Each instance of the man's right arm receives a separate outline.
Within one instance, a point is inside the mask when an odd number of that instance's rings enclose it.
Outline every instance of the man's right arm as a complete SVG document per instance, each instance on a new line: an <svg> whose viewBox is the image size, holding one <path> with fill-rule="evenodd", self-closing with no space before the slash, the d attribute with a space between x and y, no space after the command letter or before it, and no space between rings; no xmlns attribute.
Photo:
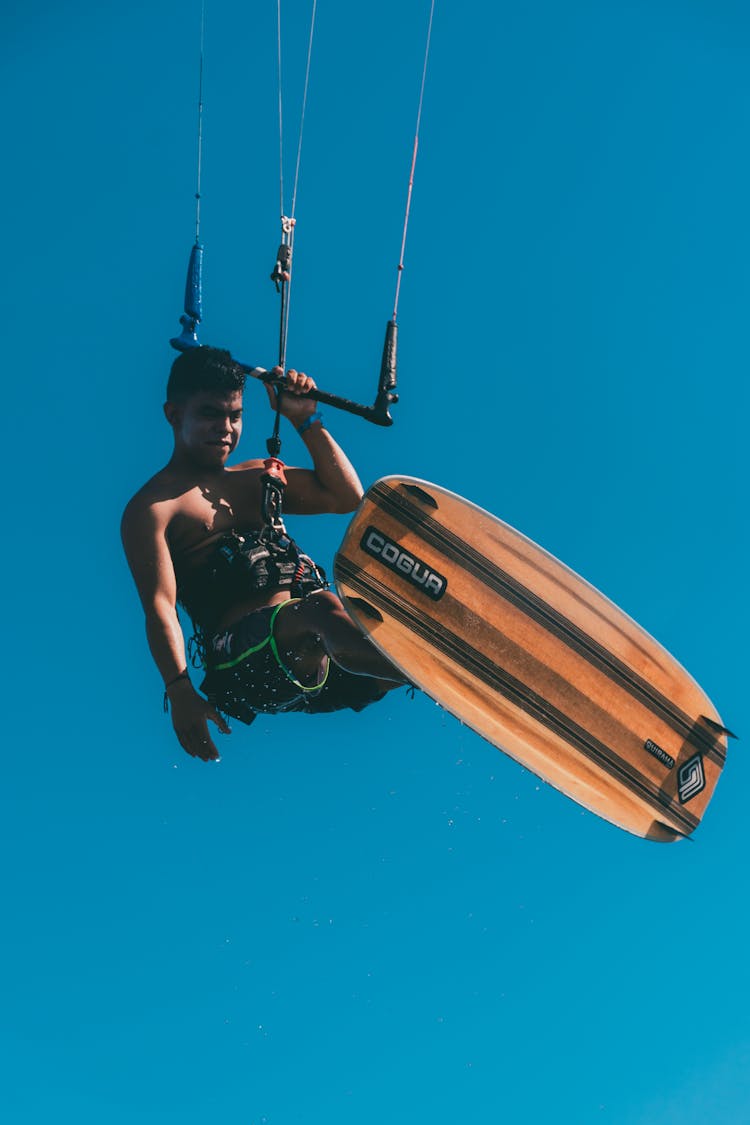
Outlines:
<svg viewBox="0 0 750 1125"><path fill-rule="evenodd" d="M172 708L172 720L178 739L187 753L205 760L218 759L219 754L209 735L207 720L212 720L223 733L230 733L226 723L210 704L194 690L187 674L184 639L177 614L175 572L166 537L166 516L160 505L150 504L137 496L126 508L122 522L122 537L126 555L145 613L147 638L152 656L162 676Z"/></svg>

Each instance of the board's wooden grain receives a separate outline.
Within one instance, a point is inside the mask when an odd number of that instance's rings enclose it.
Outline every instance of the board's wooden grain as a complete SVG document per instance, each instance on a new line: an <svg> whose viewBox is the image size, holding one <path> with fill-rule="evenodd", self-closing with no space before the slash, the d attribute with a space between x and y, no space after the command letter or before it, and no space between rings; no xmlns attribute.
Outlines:
<svg viewBox="0 0 750 1125"><path fill-rule="evenodd" d="M355 622L410 680L471 728L582 805L636 835L666 841L689 835L697 826L712 795L726 756L726 732L709 698L666 650L597 590L534 543L498 519L442 488L413 478L389 476L369 489L337 554L334 570L338 591ZM362 549L369 528L446 579L445 592L436 601L398 569Z"/></svg>

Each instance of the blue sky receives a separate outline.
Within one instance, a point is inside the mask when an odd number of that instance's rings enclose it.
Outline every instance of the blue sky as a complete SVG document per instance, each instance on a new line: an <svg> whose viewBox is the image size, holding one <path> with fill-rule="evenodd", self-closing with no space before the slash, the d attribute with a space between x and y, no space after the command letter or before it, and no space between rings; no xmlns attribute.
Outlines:
<svg viewBox="0 0 750 1125"><path fill-rule="evenodd" d="M216 767L189 761L173 738L117 533L123 503L170 454L161 405L192 238L199 5L154 0L148 5L30 3L6 12L2 39L4 329L8 527L3 565L6 596L6 775L3 787L2 1092L6 1120L249 1125L572 1121L624 1125L744 1124L750 1117L744 794L750 781L744 741L731 746L725 774L694 842L666 848L636 840L583 812L421 698L397 697L361 716L271 718L233 732ZM498 514L583 574L653 633L705 687L729 727L746 736L748 396L750 16L733 2L437 3L400 317L400 401L391 431L326 413L366 484L391 471L432 479ZM333 391L370 401L394 285L428 4L388 0L370 8L320 0L300 187L289 359ZM275 4L207 0L203 209L205 312L202 337L264 367L274 363L278 304L269 276L278 242ZM310 7L285 7L289 168ZM329 567L347 520L328 516L293 526L304 547ZM272 426L261 387L248 388L244 455L255 455ZM305 456L292 431L282 451L290 464Z"/></svg>

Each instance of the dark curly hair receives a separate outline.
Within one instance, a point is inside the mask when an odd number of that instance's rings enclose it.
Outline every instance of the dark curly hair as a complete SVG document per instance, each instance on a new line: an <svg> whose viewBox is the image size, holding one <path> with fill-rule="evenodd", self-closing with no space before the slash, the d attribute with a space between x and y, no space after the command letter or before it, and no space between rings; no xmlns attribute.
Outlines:
<svg viewBox="0 0 750 1125"><path fill-rule="evenodd" d="M243 392L246 376L242 366L234 360L228 350L204 346L199 346L183 352L173 363L167 385L167 402L182 403L195 394L201 392Z"/></svg>

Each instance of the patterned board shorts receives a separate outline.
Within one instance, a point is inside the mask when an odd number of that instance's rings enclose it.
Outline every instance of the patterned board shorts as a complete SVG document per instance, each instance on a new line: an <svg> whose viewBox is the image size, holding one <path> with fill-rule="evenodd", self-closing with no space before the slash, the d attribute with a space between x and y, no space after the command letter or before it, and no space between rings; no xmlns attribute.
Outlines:
<svg viewBox="0 0 750 1125"><path fill-rule="evenodd" d="M276 713L293 711L309 713L324 713L349 708L357 712L386 695L379 681L367 676L354 675L337 666L328 656L323 656L317 682L311 686L303 685L281 659L274 637L274 623L280 611L296 599L250 613L209 641L207 648L207 674L200 688L217 709L245 723L251 723L258 713Z"/></svg>

